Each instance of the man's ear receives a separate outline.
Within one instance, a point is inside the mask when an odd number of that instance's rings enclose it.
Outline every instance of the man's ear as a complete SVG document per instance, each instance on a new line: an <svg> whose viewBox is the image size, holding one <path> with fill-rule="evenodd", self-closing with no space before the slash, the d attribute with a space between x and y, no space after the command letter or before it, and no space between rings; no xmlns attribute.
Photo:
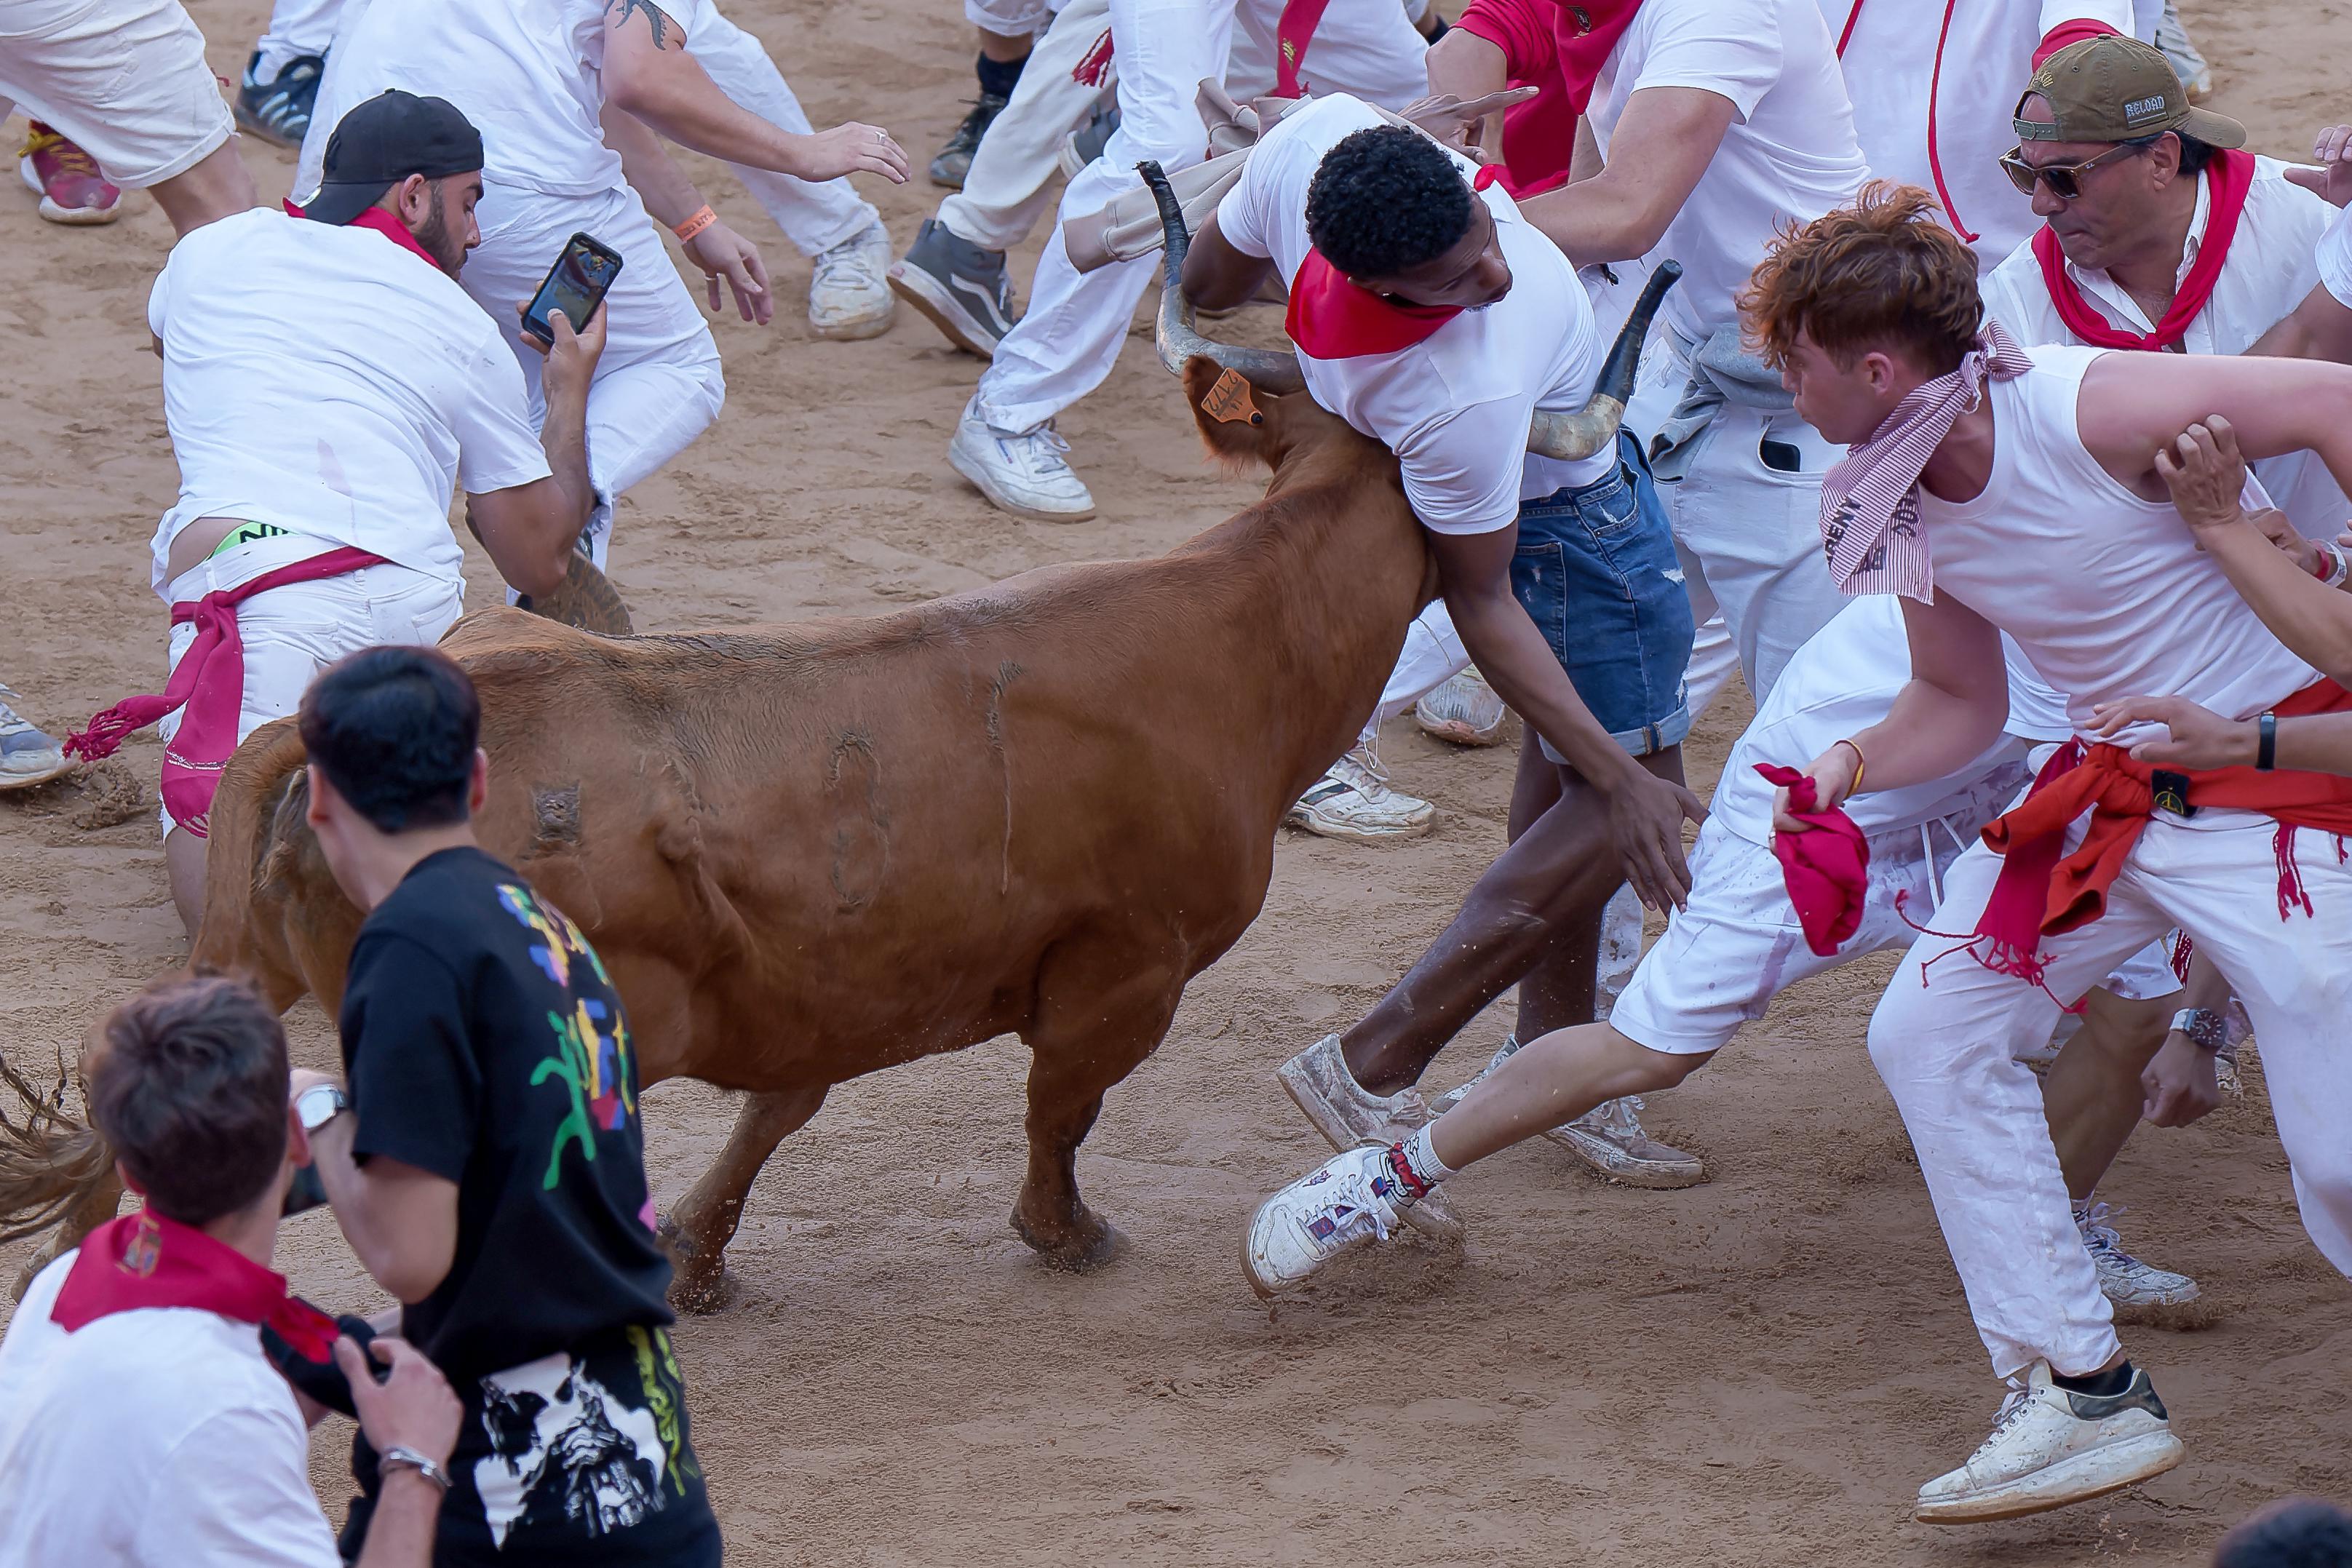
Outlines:
<svg viewBox="0 0 2352 1568"><path fill-rule="evenodd" d="M422 174L410 174L396 183L387 193L393 213L406 226L415 229L424 225L430 217L432 203L432 182Z"/></svg>
<svg viewBox="0 0 2352 1568"><path fill-rule="evenodd" d="M478 747L473 758L467 799L469 816L479 814L486 804L488 794L488 759L486 751Z"/></svg>
<svg viewBox="0 0 2352 1568"><path fill-rule="evenodd" d="M320 768L314 763L306 763L306 774L309 787L304 818L314 832L331 821L331 800L340 802L340 799Z"/></svg>
<svg viewBox="0 0 2352 1568"><path fill-rule="evenodd" d="M1890 355L1879 350L1872 350L1864 355L1862 362L1869 385L1874 392L1883 396L1891 387L1895 376L1896 368Z"/></svg>
<svg viewBox="0 0 2352 1568"><path fill-rule="evenodd" d="M307 1131L302 1123L299 1107L290 1098L287 1108L288 1126L287 1164L289 1169L298 1169L312 1163L313 1156L310 1149Z"/></svg>
<svg viewBox="0 0 2352 1568"><path fill-rule="evenodd" d="M1274 452L1266 414L1271 401L1238 371L1223 369L1204 355L1195 355L1185 363L1182 381L1195 422L1211 454L1227 463L1272 465Z"/></svg>

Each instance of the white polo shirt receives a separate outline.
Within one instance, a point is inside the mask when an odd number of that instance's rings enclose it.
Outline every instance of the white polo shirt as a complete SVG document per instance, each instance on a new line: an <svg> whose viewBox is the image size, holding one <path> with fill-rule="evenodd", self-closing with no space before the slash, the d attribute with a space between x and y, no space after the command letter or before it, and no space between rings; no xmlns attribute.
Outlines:
<svg viewBox="0 0 2352 1568"><path fill-rule="evenodd" d="M520 367L488 315L441 269L382 234L257 209L195 229L175 246L150 296L149 324L163 345L165 415L181 472L181 493L152 539L152 582L161 593L173 537L197 518L225 517L278 527L333 545L353 545L424 573L460 581L463 554L448 523L453 484L477 495L530 483L551 472L529 418Z"/></svg>
<svg viewBox="0 0 2352 1568"><path fill-rule="evenodd" d="M2314 252L2336 213L2324 199L2284 178L2285 164L2257 156L2255 172L2226 259L2206 307L2187 325L2180 350L2203 354L2241 354L2307 297L2320 277ZM2029 239L1981 280L1987 312L2006 326L2021 347L2083 342L2064 326ZM2316 455L2301 451L2257 463L2253 469L2279 507L2306 536L2332 539L2352 520L2352 506ZM2114 325L2142 334L2155 329L2146 312L2104 269L2085 270L2069 261L2064 270L2087 302ZM2209 222L2210 172L2199 175L2197 201L2177 276L2184 280L2200 253Z"/></svg>
<svg viewBox="0 0 2352 1568"><path fill-rule="evenodd" d="M1984 271L1996 266L2039 225L2030 205L1998 166L1999 158L2018 143L2012 122L2014 108L2031 76L2033 54L2047 33L2069 21L2090 20L2145 41L2152 37L2163 0L1972 0L1960 5L1924 7L1914 0L1817 0L1832 39L1847 38L1840 64L1853 103L1859 143L1874 174L1935 192L1952 227L1973 243Z"/></svg>
<svg viewBox="0 0 2352 1568"><path fill-rule="evenodd" d="M1327 360L1299 354L1307 387L1318 404L1397 453L1409 501L1423 526L1442 533L1488 533L1516 524L1519 502L1606 478L1619 462L1613 445L1590 458L1567 463L1527 455L1526 443L1534 413L1579 411L1591 397L1601 357L1590 303L1566 256L1525 218L1498 185L1477 193L1488 205L1513 281L1508 293L1491 306L1460 312L1421 342L1393 353ZM1218 209L1219 232L1236 250L1272 259L1286 280L1294 279L1310 247L1305 216L1308 187L1325 154L1349 133L1387 122L1358 99L1334 94L1293 111L1260 141ZM1476 167L1457 158L1466 181Z"/></svg>
<svg viewBox="0 0 2352 1568"><path fill-rule="evenodd" d="M1850 203L1870 174L1856 139L1853 109L1817 0L1644 0L1612 50L1591 99L1590 119L1603 155L1633 93L1649 88L1680 87L1705 89L1730 100L1736 111L1720 146L1653 254L1681 262L1685 279L1665 299L1661 318L1695 343L1737 318L1733 301L1782 221L1806 222Z"/></svg>
<svg viewBox="0 0 2352 1568"><path fill-rule="evenodd" d="M0 1568L340 1568L334 1538L307 1478L308 1433L291 1390L261 1352L257 1327L193 1308L144 1309L110 1314L68 1335L49 1315L77 1252L57 1259L34 1280L0 1343Z"/></svg>
<svg viewBox="0 0 2352 1568"><path fill-rule="evenodd" d="M2339 213L2323 235L2316 250L2316 269L2319 279L2333 298L2348 308L2352 308L2352 207Z"/></svg>

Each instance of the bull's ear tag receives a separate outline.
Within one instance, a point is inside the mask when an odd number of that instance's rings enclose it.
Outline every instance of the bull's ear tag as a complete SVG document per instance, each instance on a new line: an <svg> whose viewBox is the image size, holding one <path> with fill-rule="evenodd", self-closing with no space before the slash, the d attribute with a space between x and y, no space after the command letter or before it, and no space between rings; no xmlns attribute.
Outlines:
<svg viewBox="0 0 2352 1568"><path fill-rule="evenodd" d="M1264 417L1254 402L1248 380L1237 371L1228 368L1223 370L1202 401L1201 408L1219 422L1229 423L1245 420L1253 425L1262 425Z"/></svg>

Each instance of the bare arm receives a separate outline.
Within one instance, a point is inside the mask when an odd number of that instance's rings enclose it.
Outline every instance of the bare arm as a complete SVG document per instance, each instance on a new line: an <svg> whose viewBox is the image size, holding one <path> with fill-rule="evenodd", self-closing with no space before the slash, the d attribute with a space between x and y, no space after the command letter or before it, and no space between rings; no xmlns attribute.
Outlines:
<svg viewBox="0 0 2352 1568"><path fill-rule="evenodd" d="M1898 693L1885 718L1826 750L1804 769L1815 780L1819 808L1837 806L1863 786L1869 791L1902 788L1945 778L1982 754L2000 736L2008 717L2008 685L2004 653L1996 628L1948 594L1930 606L1906 598L1902 601L1912 665L1911 678ZM1776 827L1786 832L1808 830L1787 814L1785 789L1776 799Z"/></svg>
<svg viewBox="0 0 2352 1568"><path fill-rule="evenodd" d="M395 1446L408 1448L446 1467L462 1422L463 1407L436 1367L403 1340L379 1336L369 1347L373 1361L389 1368L389 1376L380 1385L357 1343L346 1337L336 1342L335 1356L352 1387L354 1406L369 1442L381 1453ZM383 1469L380 1490L357 1568L427 1568L432 1557L443 1493L411 1466L394 1465Z"/></svg>
<svg viewBox="0 0 2352 1568"><path fill-rule="evenodd" d="M905 152L879 127L856 122L809 134L791 133L734 103L688 51L684 26L651 0L613 0L605 14L604 87L607 101L680 145L723 160L821 182L858 171L881 174L894 183L904 183L909 164Z"/></svg>
<svg viewBox="0 0 2352 1568"><path fill-rule="evenodd" d="M1681 821L1703 821L1706 810L1687 789L1654 777L1626 752L1592 716L1555 655L1512 591L1509 572L1517 531L1508 528L1483 534L1429 534L1444 598L1465 647L1496 690L1608 801L1612 838L1638 896L1652 908L1682 907L1691 883L1681 841Z"/></svg>
<svg viewBox="0 0 2352 1568"><path fill-rule="evenodd" d="M527 333L524 341L548 355L541 383L547 408L540 436L551 475L528 484L467 496L467 522L506 581L519 592L535 597L553 592L566 580L577 539L595 509L596 497L587 465L584 428L588 392L605 338L607 312L598 309L584 331L575 334L559 310L551 315L559 341L546 346Z"/></svg>
<svg viewBox="0 0 2352 1568"><path fill-rule="evenodd" d="M1450 95L1467 101L1506 89L1509 63L1504 50L1489 39L1456 26L1426 52L1430 96ZM1468 139L1492 161L1500 160L1502 114L1485 115Z"/></svg>
<svg viewBox="0 0 2352 1568"><path fill-rule="evenodd" d="M1223 238L1213 211L1191 238L1181 280L1184 294L1199 308L1214 310L1234 308L1255 296L1274 267L1270 258L1246 255Z"/></svg>
<svg viewBox="0 0 2352 1568"><path fill-rule="evenodd" d="M1578 266L1640 258L1656 246L1708 166L1732 120L1736 107L1729 99L1700 88L1656 87L1633 92L1614 133L1607 163L1598 173L1524 203L1521 211Z"/></svg>
<svg viewBox="0 0 2352 1568"><path fill-rule="evenodd" d="M406 1305L422 1301L439 1286L453 1264L457 1234L457 1183L397 1160L377 1155L362 1167L352 1157L357 1117L348 1113L335 1116L309 1134L312 1159L340 1226L355 1256L384 1290ZM292 1094L331 1079L299 1069L292 1075Z"/></svg>
<svg viewBox="0 0 2352 1568"><path fill-rule="evenodd" d="M625 177L654 217L673 231L707 207L705 196L669 154L652 128L608 102L601 114L607 143L622 160ZM763 261L755 246L722 221L713 221L680 244L687 256L706 276L709 302L713 312L721 308L721 280L730 288L742 319L764 326L772 319L772 304Z"/></svg>
<svg viewBox="0 0 2352 1568"><path fill-rule="evenodd" d="M2233 428L2243 457L2257 460L2306 448L2318 454L2340 486L2352 490L2352 367L2314 361L2116 351L2100 356L2084 372L2077 409L2077 430L2088 451L2114 478L2147 500L2164 500L2169 494L2154 463L2187 427L2220 416Z"/></svg>
<svg viewBox="0 0 2352 1568"><path fill-rule="evenodd" d="M2324 285L2315 287L2297 308L2276 323L2245 352L2250 355L2328 361L2352 365L2352 308L2337 301Z"/></svg>

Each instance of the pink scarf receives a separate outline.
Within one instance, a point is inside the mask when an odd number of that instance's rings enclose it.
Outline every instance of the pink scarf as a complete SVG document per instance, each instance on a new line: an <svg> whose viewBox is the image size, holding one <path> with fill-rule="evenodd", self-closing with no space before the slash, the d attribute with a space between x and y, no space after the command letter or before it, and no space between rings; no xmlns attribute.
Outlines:
<svg viewBox="0 0 2352 1568"><path fill-rule="evenodd" d="M1850 595L1887 591L1932 603L1932 557L1919 521L1919 476L1959 417L1979 405L1987 379L2005 381L2024 373L2033 363L1998 322L1987 318L1976 344L1954 371L1924 382L1906 394L1868 440L1853 446L1825 475L1821 501L1821 521L1831 573L1841 591Z"/></svg>
<svg viewBox="0 0 2352 1568"><path fill-rule="evenodd" d="M1790 814L1814 831L1799 833L1775 831L1771 846L1809 946L1816 956L1830 956L1859 929L1867 897L1868 842L1860 827L1840 808L1819 809L1814 780L1795 769L1777 764L1756 764L1756 771L1769 782L1790 790Z"/></svg>

